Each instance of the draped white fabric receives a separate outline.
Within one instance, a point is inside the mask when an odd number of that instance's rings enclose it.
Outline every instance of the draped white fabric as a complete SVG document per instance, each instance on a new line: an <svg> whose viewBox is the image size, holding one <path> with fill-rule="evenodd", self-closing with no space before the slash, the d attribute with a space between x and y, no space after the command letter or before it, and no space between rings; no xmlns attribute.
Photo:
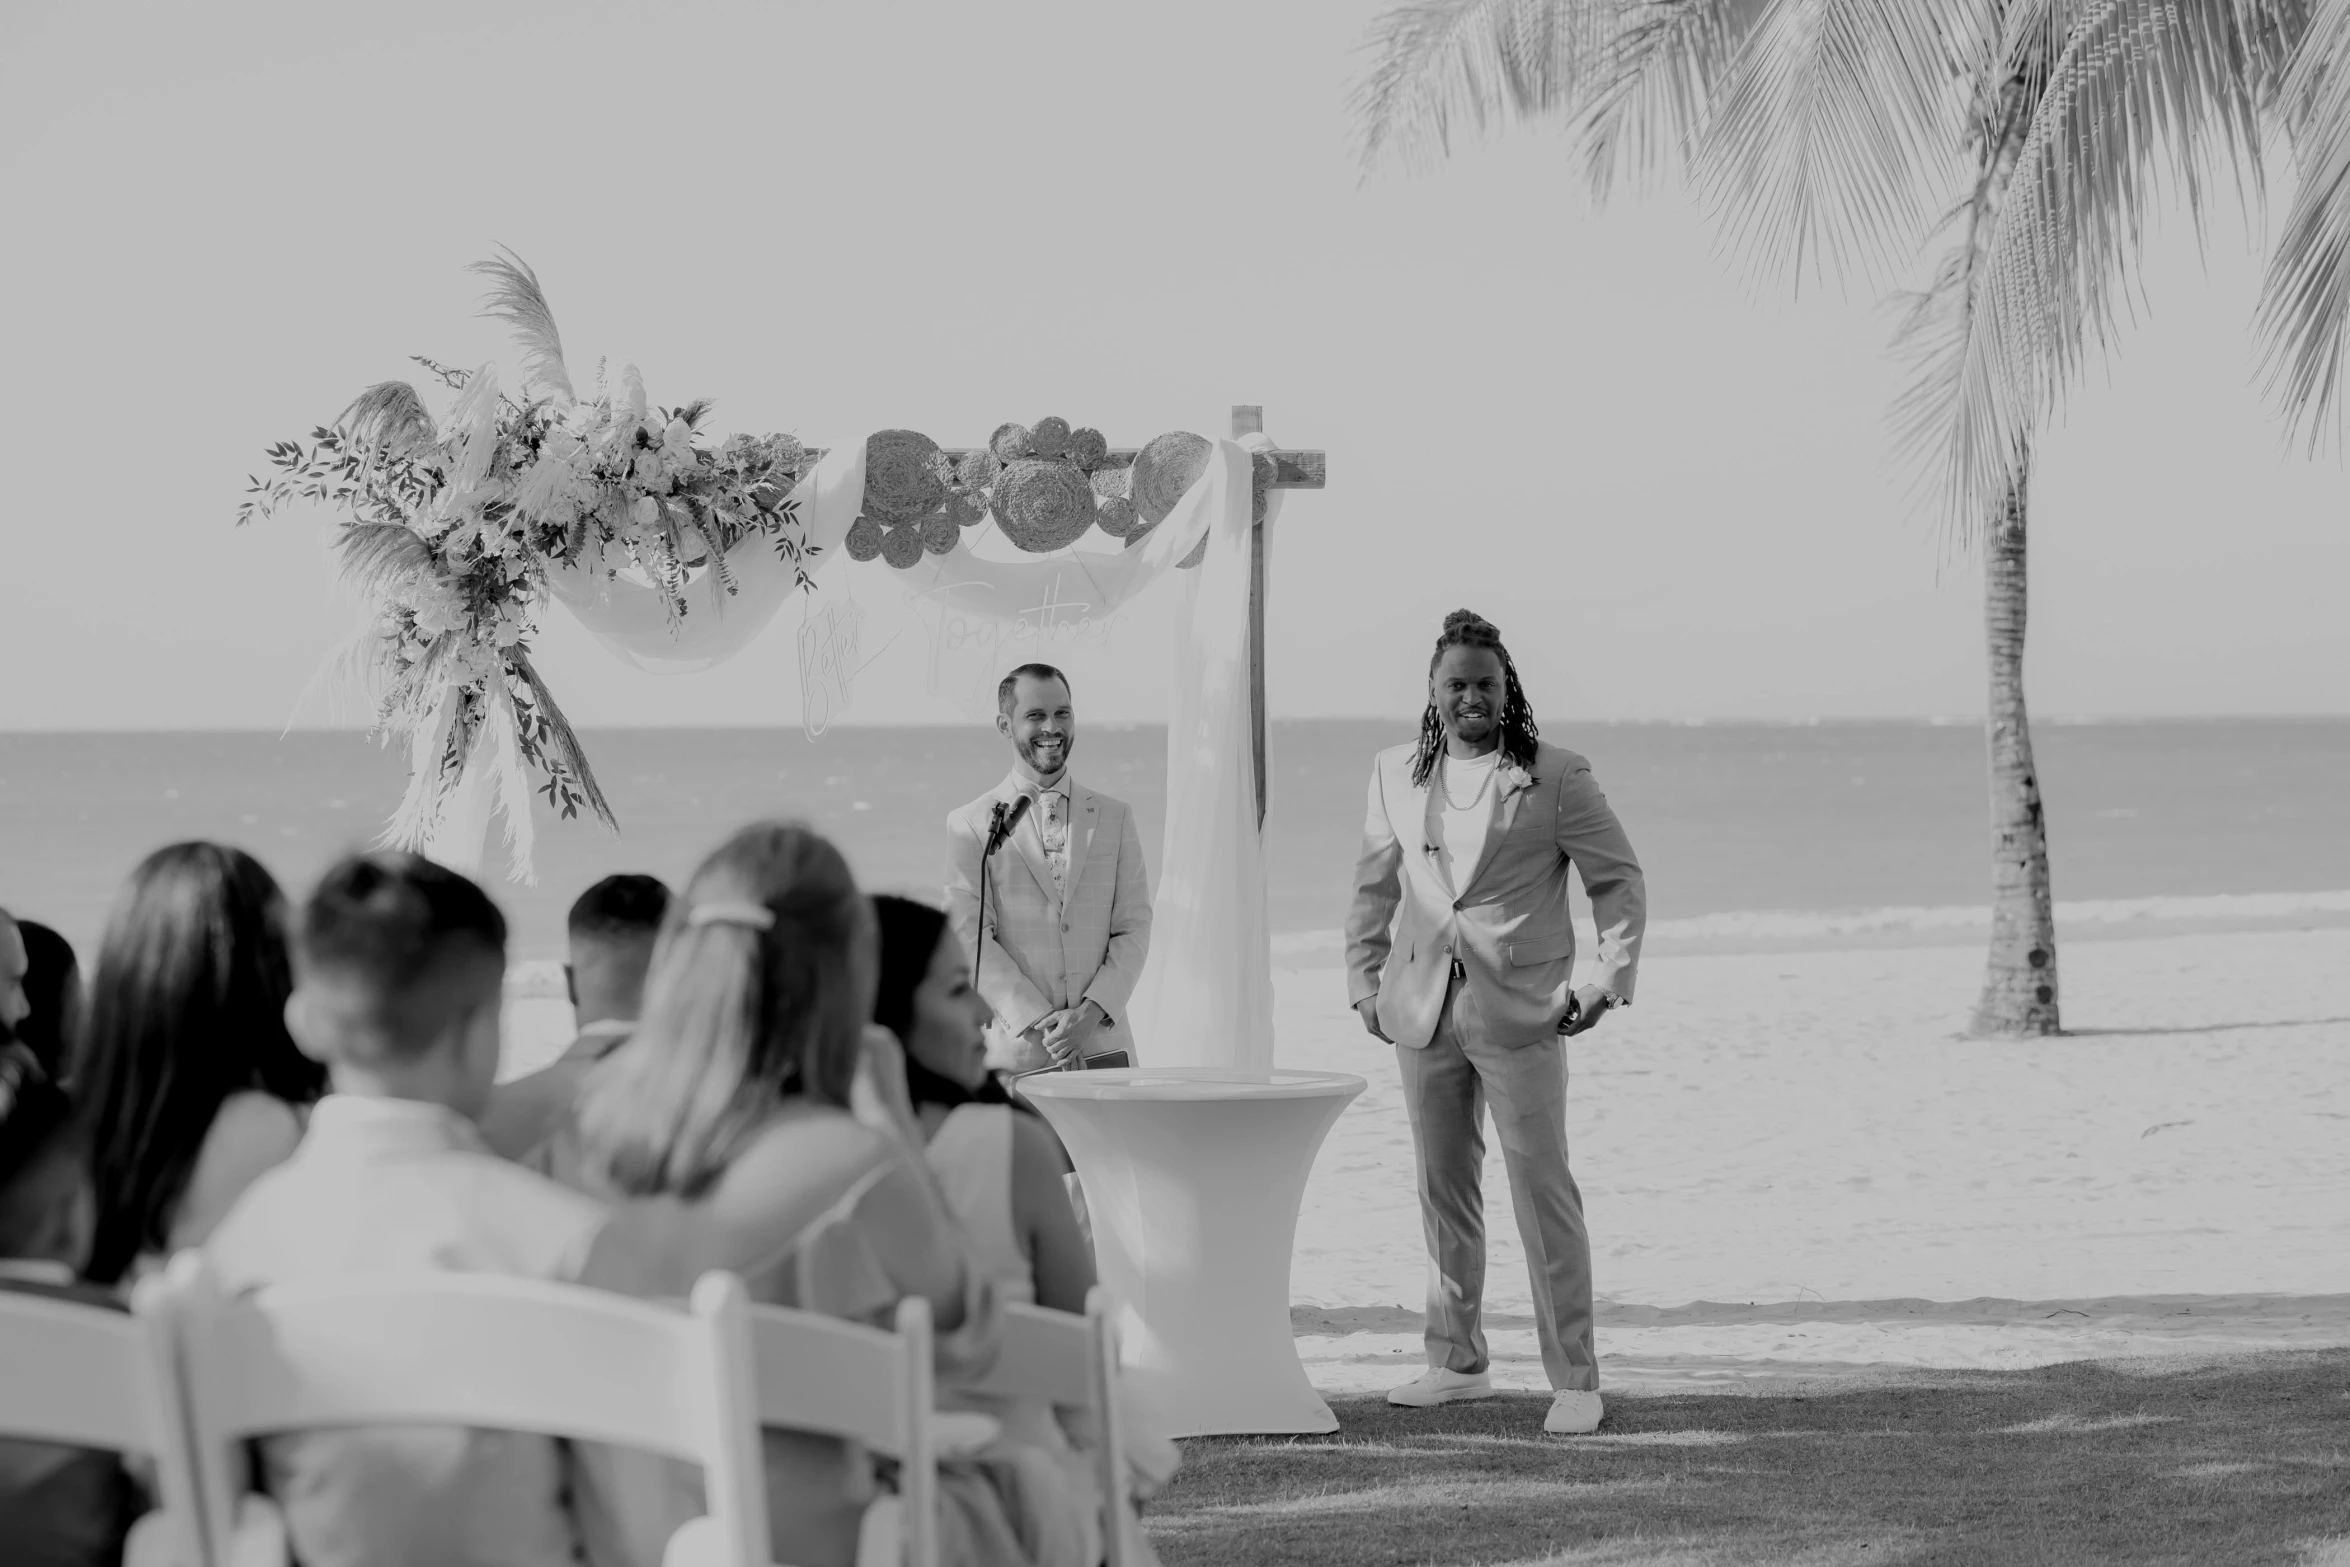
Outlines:
<svg viewBox="0 0 2350 1567"><path fill-rule="evenodd" d="M1167 811L1149 961L1132 1003L1138 1048L1151 1066L1217 1067L1264 1073L1273 1067L1273 1009L1264 848L1256 812L1249 657L1249 609L1252 517L1250 449L1221 439L1206 476L1187 493L1160 533L1208 531L1207 555L1199 569L1177 575L1176 635L1170 651Z"/></svg>

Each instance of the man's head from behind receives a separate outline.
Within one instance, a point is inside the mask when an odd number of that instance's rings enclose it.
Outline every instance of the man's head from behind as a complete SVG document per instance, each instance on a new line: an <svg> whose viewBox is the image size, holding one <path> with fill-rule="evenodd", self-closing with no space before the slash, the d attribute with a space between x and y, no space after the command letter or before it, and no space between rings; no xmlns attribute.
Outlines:
<svg viewBox="0 0 2350 1567"><path fill-rule="evenodd" d="M59 1263L79 1272L86 1263L96 1225L87 1128L67 1095L55 1084L26 1045L0 1042L0 1259Z"/></svg>
<svg viewBox="0 0 2350 1567"><path fill-rule="evenodd" d="M1018 666L998 684L998 731L1011 741L1023 771L1038 780L1053 780L1067 767L1074 745L1076 728L1070 687L1066 675L1049 664L1034 663Z"/></svg>
<svg viewBox="0 0 2350 1567"><path fill-rule="evenodd" d="M413 854L381 853L349 857L326 872L303 907L295 944L295 991L288 1005L288 1024L301 1049L331 1067L337 1092L438 1102L472 1117L485 1105L498 1065L506 929L504 919L483 890L463 876Z"/></svg>
<svg viewBox="0 0 2350 1567"><path fill-rule="evenodd" d="M633 1022L640 1014L644 983L657 937L670 902L670 892L658 878L639 874L616 874L590 886L571 907L568 920L569 957L565 973L579 1026L608 1021Z"/></svg>

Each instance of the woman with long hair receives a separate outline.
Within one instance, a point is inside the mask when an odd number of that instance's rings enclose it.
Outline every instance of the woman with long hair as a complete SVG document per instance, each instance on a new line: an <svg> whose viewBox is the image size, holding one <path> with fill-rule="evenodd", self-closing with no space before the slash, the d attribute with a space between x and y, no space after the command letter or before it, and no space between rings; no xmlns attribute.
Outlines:
<svg viewBox="0 0 2350 1567"><path fill-rule="evenodd" d="M790 1256L745 1275L754 1300L886 1325L901 1300L918 1295L931 1302L944 1356L971 1351L957 1339L985 1331L991 1297L933 1180L892 1132L864 1125L850 1111L876 985L874 916L837 849L808 827L761 822L740 830L703 861L671 906L656 944L636 1032L589 1075L571 1117L536 1159L557 1177L612 1200L666 1196L694 1200L722 1219L790 1200L886 1147L888 1152ZM877 1493L871 1458L850 1443L772 1430L765 1437L771 1532L778 1557L816 1567L853 1562L863 1511ZM958 1567L1010 1567L1063 1558L1040 1549L1018 1465L983 1464L942 1470L940 1526L948 1560ZM696 1504L673 1485L668 1515L639 1520L640 1539L659 1539ZM612 1495L644 1490L612 1479Z"/></svg>
<svg viewBox="0 0 2350 1567"><path fill-rule="evenodd" d="M97 1224L88 1277L109 1284L180 1249L200 1244L252 1181L288 1157L301 1137L308 1106L324 1091L325 1070L297 1049L283 1019L291 982L284 899L265 867L239 849L192 841L157 850L135 869L109 915L94 966L86 1022L69 1077L90 1121Z"/></svg>
<svg viewBox="0 0 2350 1567"><path fill-rule="evenodd" d="M909 899L883 894L872 899L879 932L879 977L872 1020L895 1036L903 1049L908 1092L931 1165L977 1255L1008 1296L1079 1314L1096 1279L1091 1253L1078 1227L1064 1181L1065 1160L1057 1138L1034 1111L1016 1103L987 1064L984 1029L992 1014L973 986L969 960L941 910Z"/></svg>

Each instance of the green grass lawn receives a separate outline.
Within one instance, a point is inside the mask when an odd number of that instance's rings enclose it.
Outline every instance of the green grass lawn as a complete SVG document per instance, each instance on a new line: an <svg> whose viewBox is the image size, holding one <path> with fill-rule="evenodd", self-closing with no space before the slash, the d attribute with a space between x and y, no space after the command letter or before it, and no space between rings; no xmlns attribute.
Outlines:
<svg viewBox="0 0 2350 1567"><path fill-rule="evenodd" d="M1547 1399L1526 1394L1429 1411L1396 1410L1373 1398L1339 1402L1340 1432L1326 1438L1205 1438L1184 1443L1184 1470L1147 1519L1167 1567L1252 1564L1585 1563L1648 1567L1766 1564L2261 1564L2350 1567L2350 1351L2305 1351L2190 1360L2077 1363L2022 1372L1892 1372L1885 1381L1769 1384L1742 1393L1612 1394L1600 1435L1549 1439L1538 1429Z"/></svg>

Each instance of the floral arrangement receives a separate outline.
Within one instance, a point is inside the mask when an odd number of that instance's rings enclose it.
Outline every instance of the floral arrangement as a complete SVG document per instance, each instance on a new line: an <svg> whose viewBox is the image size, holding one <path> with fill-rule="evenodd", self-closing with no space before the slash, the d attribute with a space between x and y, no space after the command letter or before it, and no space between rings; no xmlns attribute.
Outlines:
<svg viewBox="0 0 2350 1567"><path fill-rule="evenodd" d="M728 553L755 540L791 563L803 589L811 553L792 493L815 457L790 435L733 435L713 444L701 432L709 403L651 407L635 365L609 390L600 365L593 396L574 394L554 321L534 273L512 254L468 268L493 280L484 313L511 326L521 352L523 396L502 393L494 364L466 372L417 358L455 399L440 424L412 385L389 381L364 390L332 425L268 448L272 476L253 479L239 525L299 502L322 502L343 513L338 541L344 574L368 601L368 622L335 660L332 673L356 676L378 696L377 731L409 741L414 759L407 793L382 842L418 849L432 839L452 790L478 755L497 773L510 855L522 875L529 866L531 771L548 803L568 820L584 807L617 826L579 743L528 655L552 571L636 573L661 594L673 625L688 612L685 588L694 572L709 571L731 595Z"/></svg>

